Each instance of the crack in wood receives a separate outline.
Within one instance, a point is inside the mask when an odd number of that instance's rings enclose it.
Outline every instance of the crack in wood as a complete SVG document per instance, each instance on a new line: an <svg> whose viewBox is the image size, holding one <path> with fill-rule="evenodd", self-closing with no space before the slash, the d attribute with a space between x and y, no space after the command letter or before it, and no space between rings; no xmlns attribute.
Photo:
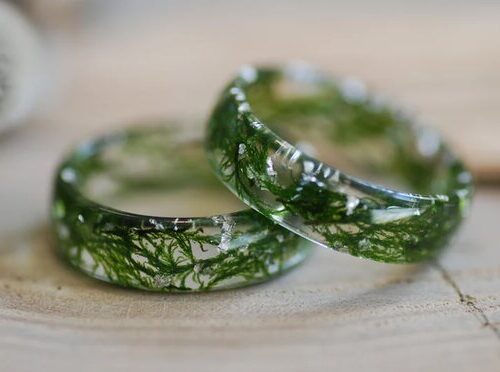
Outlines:
<svg viewBox="0 0 500 372"><path fill-rule="evenodd" d="M449 272L442 266L438 262L434 262L433 265L440 274L445 282L450 285L457 295L460 303L462 305L466 308L466 311L472 313L479 321L482 326L491 330L497 339L500 340L500 329L497 323L491 322L483 309L478 305L477 301L474 297L463 292L458 285Z"/></svg>

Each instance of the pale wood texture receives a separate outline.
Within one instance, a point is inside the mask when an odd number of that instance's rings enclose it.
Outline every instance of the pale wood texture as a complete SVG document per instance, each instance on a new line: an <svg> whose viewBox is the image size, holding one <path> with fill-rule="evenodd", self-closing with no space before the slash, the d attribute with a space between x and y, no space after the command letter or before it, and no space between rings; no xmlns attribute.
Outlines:
<svg viewBox="0 0 500 372"><path fill-rule="evenodd" d="M454 8L426 5L342 6L336 2L292 2L273 5L246 2L246 17L232 4L180 8L129 28L79 25L54 48L60 62L54 67L64 83L49 108L28 126L0 138L0 208L0 370L108 370L302 371L306 370L441 371L500 371L500 253L497 233L500 190L479 188L471 217L457 239L435 265L405 267L370 263L318 248L311 259L295 271L269 283L247 289L197 295L157 295L120 289L93 281L69 269L55 257L46 227L51 174L64 150L75 140L146 117L183 117L195 122L206 115L222 82L243 62L306 59L334 72L358 76L410 106L438 127L467 159L479 176L494 181L500 173L499 119L500 115L500 8L485 3L452 3Z"/></svg>

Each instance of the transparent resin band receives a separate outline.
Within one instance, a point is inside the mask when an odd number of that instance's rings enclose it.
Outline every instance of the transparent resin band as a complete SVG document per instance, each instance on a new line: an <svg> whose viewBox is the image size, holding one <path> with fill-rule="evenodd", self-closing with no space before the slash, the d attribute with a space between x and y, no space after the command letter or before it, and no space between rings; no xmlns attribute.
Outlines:
<svg viewBox="0 0 500 372"><path fill-rule="evenodd" d="M131 213L107 206L101 199L110 200L131 198L131 193L154 192L168 193L194 185L203 189L221 188L225 196L234 198L213 176L204 156L203 145L180 126L174 127L149 126L120 132L83 144L61 164L56 174L52 218L59 254L73 266L95 278L123 286L158 291L202 291L243 286L262 281L280 273L300 263L308 254L311 244L250 209L208 217L160 217ZM199 206L205 201L196 199Z"/></svg>
<svg viewBox="0 0 500 372"><path fill-rule="evenodd" d="M290 230L316 243L353 255L385 262L414 262L433 257L443 247L466 213L472 194L472 176L433 132L415 125L415 120L378 97L369 93L361 82L351 79L336 79L306 65L291 65L280 68L263 68L245 67L223 92L210 119L207 136L207 147L211 164L224 184L248 205Z"/></svg>

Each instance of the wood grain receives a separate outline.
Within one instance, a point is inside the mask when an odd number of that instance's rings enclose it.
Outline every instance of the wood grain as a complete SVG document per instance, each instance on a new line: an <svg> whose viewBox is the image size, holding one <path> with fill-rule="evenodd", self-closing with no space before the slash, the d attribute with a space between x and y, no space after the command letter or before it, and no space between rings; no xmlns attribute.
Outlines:
<svg viewBox="0 0 500 372"><path fill-rule="evenodd" d="M478 196L474 212L458 240L441 258L438 266L410 267L385 265L359 260L318 248L312 258L296 271L267 284L240 290L198 295L157 295L121 289L98 283L72 271L55 257L43 227L4 241L0 258L0 330L1 364L3 370L26 369L36 366L63 371L76 364L81 370L161 368L168 365L170 370L188 370L202 366L204 370L298 370L328 368L390 370L474 370L479 365L483 371L497 371L500 361L500 339L498 326L500 319L500 300L498 293L500 282L495 216L500 205L500 192L483 190Z"/></svg>
<svg viewBox="0 0 500 372"><path fill-rule="evenodd" d="M54 69L62 83L51 105L26 127L0 138L0 203L0 371L128 370L281 371L327 370L434 371L498 371L500 367L500 254L497 234L500 190L480 187L471 216L457 238L436 264L421 266L392 266L359 260L318 248L307 263L280 279L247 289L197 295L157 295L121 289L96 282L66 267L55 256L46 228L52 171L65 150L76 140L147 117L183 117L198 131L221 85L240 64L252 61L311 60L334 72L358 76L414 108L447 136L482 179L496 180L500 172L499 120L500 114L500 42L500 14L498 7L465 3L452 9L429 5L418 8L385 6L375 11L320 2L314 6L271 6L257 2L245 17L231 5L183 9L169 12L130 29L82 20L54 46L59 62Z"/></svg>

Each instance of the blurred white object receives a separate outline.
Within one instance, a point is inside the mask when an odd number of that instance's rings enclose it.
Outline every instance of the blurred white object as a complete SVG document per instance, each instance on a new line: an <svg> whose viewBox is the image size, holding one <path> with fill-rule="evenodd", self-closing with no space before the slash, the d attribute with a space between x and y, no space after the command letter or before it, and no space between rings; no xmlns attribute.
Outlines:
<svg viewBox="0 0 500 372"><path fill-rule="evenodd" d="M23 15L7 3L0 0L0 131L22 122L34 109L40 97L45 76L44 71L44 61L42 44L34 27L30 25Z"/></svg>

